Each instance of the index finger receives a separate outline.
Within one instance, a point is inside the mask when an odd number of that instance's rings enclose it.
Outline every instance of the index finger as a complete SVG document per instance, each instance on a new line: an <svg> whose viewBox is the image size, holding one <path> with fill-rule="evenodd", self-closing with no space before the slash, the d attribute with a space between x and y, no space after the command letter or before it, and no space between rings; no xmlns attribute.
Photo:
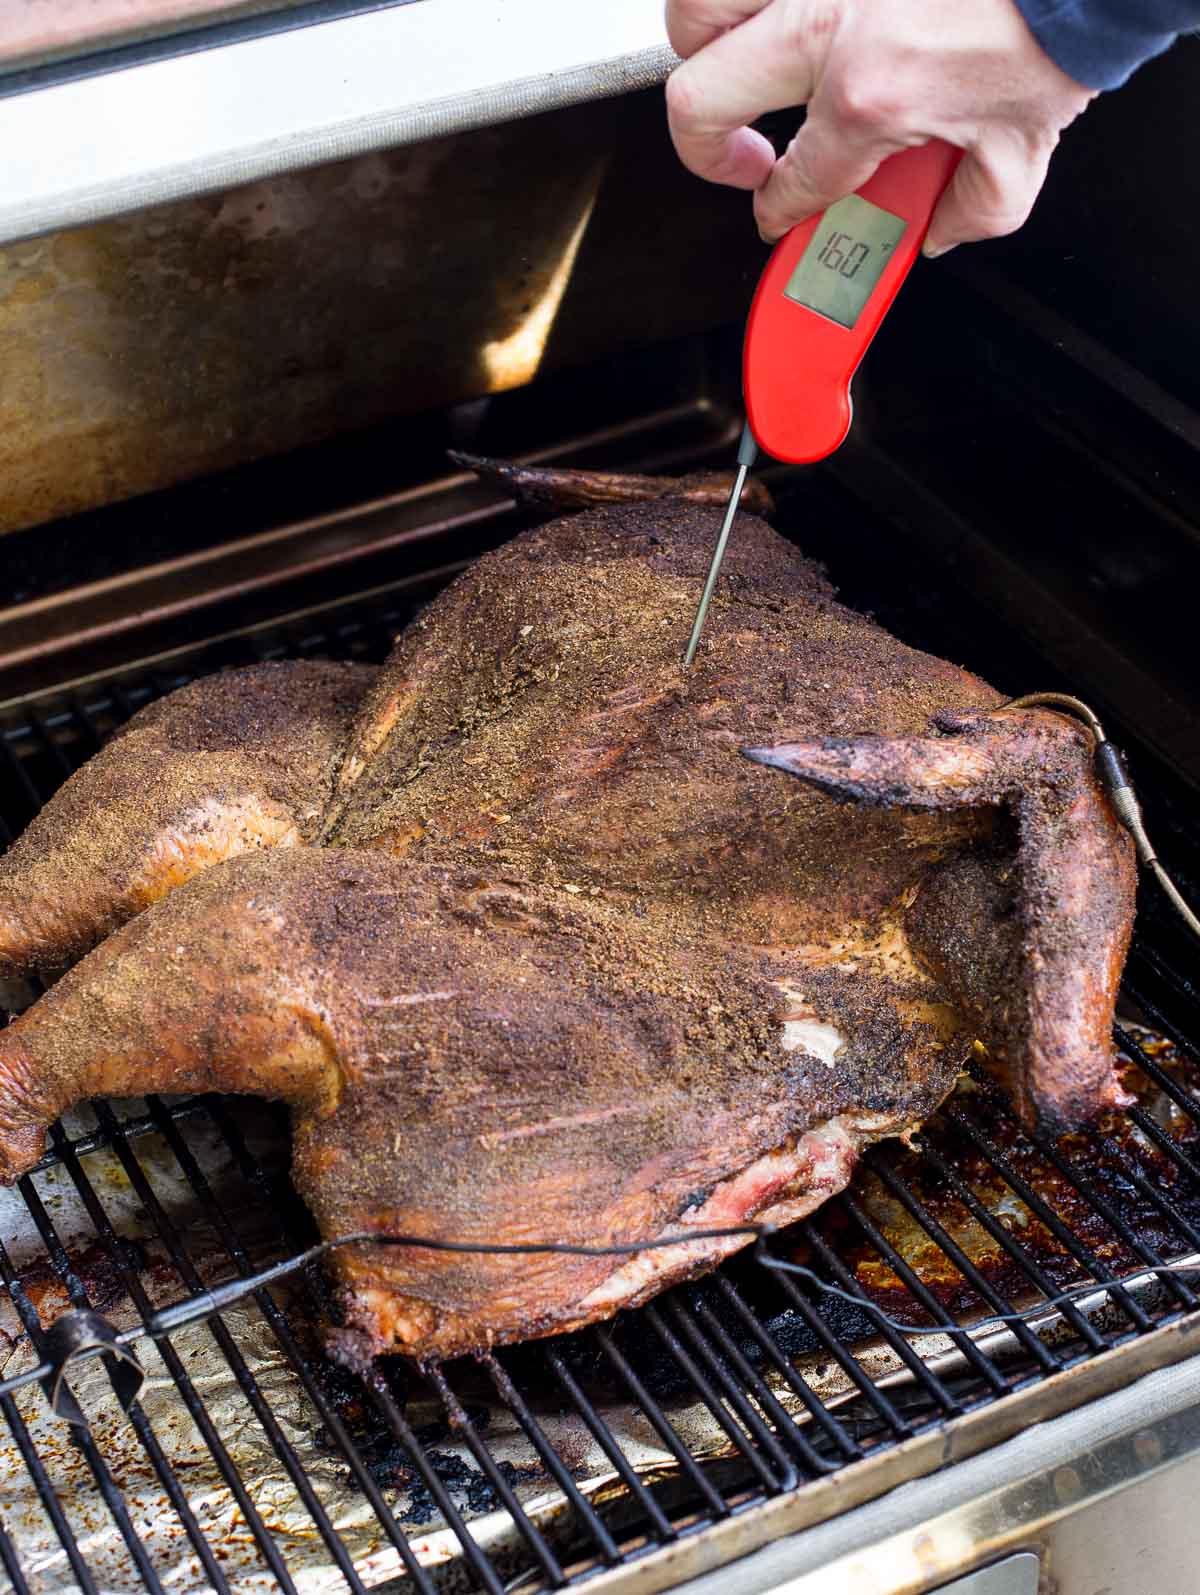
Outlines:
<svg viewBox="0 0 1200 1595"><path fill-rule="evenodd" d="M774 242L796 224L859 188L887 157L904 147L908 141L872 124L830 116L818 95L809 108L808 118L755 196L755 214L764 242Z"/></svg>
<svg viewBox="0 0 1200 1595"><path fill-rule="evenodd" d="M676 150L684 164L699 176L741 187L756 188L768 178L776 159L769 141L746 125L765 113L806 102L812 93L818 62L797 49L794 34L785 36L780 7L770 4L742 24L715 39L673 72L667 83L668 120Z"/></svg>

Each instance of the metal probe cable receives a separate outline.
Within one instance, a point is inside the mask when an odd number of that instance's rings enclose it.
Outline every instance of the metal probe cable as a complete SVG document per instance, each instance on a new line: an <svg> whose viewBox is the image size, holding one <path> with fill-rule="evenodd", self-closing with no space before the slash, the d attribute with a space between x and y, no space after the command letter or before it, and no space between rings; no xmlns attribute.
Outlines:
<svg viewBox="0 0 1200 1595"><path fill-rule="evenodd" d="M730 534L749 470L757 460L758 448L747 420L740 438L737 454L738 467L716 546L698 606L683 662L684 669L690 668L697 650L719 574Z"/></svg>
<svg viewBox="0 0 1200 1595"><path fill-rule="evenodd" d="M408 1247L450 1253L497 1255L557 1254L588 1257L633 1255L696 1240L744 1236L757 1238L752 1260L769 1270L801 1277L818 1294L848 1302L880 1326L907 1337L943 1336L955 1338L1005 1325L1033 1321L1060 1306L1085 1297L1104 1294L1145 1279L1200 1272L1200 1262L1188 1260L1141 1267L1107 1281L1092 1280L1044 1298L1022 1310L992 1314L964 1325L912 1325L894 1317L868 1298L831 1284L810 1268L772 1254L765 1243L778 1230L771 1224L750 1223L689 1231L648 1241L596 1246L558 1242L508 1243L460 1242L408 1235L360 1232L328 1240L254 1274L206 1290L154 1312L142 1325L117 1333L102 1316L90 1309L70 1309L45 1331L46 1342L53 1342L51 1355L32 1367L0 1381L0 1398L40 1380L56 1413L87 1428L87 1420L64 1383L72 1367L98 1356L121 1358L123 1380L113 1380L122 1408L127 1412L137 1398L146 1374L130 1349L138 1340L163 1337L229 1308L267 1285L310 1266L331 1250L358 1244Z"/></svg>
<svg viewBox="0 0 1200 1595"><path fill-rule="evenodd" d="M595 1246L562 1242L497 1243L458 1241L403 1234L356 1232L322 1241L295 1255L248 1275L201 1291L151 1313L141 1325L119 1332L93 1308L76 1308L64 1312L42 1332L47 1353L38 1364L0 1381L0 1399L36 1382L42 1383L54 1412L86 1427L87 1421L64 1382L70 1368L98 1356L120 1360L113 1364L114 1382L120 1403L126 1412L138 1396L146 1374L130 1348L139 1340L164 1337L225 1310L262 1288L314 1264L331 1251L355 1244L414 1248L443 1253L526 1256L552 1254L591 1257L635 1255L698 1240L742 1237L762 1239L773 1227L748 1223L737 1225L697 1228L651 1240Z"/></svg>
<svg viewBox="0 0 1200 1595"><path fill-rule="evenodd" d="M1140 862L1151 870L1169 901L1194 935L1200 940L1200 919L1187 903L1160 862L1146 831L1140 805L1121 754L1108 739L1101 723L1090 706L1070 694L1050 691L1029 694L1009 700L1001 708L1051 707L1065 710L1086 722L1095 739L1098 771L1117 816L1132 836Z"/></svg>

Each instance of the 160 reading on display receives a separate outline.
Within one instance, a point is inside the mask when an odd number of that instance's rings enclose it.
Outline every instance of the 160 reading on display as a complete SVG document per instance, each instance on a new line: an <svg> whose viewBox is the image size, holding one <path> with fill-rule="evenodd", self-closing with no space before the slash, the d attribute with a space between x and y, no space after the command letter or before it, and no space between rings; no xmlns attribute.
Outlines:
<svg viewBox="0 0 1200 1595"><path fill-rule="evenodd" d="M908 225L906 221L855 194L830 205L784 289L785 296L848 328L853 327Z"/></svg>

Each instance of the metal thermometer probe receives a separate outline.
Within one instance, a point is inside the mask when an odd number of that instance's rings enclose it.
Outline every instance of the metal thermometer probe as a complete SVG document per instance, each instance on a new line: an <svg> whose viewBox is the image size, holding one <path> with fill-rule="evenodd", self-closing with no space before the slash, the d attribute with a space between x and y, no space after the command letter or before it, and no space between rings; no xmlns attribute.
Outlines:
<svg viewBox="0 0 1200 1595"><path fill-rule="evenodd" d="M890 156L860 189L792 229L776 246L760 279L747 321L743 353L743 388L747 417L737 454L738 468L684 658L685 669L694 661L746 478L760 450L785 463L811 463L830 456L846 438L852 417L850 386L854 373L918 254L935 207L958 165L960 151L937 140Z"/></svg>
<svg viewBox="0 0 1200 1595"><path fill-rule="evenodd" d="M690 668L699 644L712 595L716 585L728 540L749 470L757 459L758 447L748 421L743 428L737 454L738 467L713 556L698 606L684 658L684 668Z"/></svg>

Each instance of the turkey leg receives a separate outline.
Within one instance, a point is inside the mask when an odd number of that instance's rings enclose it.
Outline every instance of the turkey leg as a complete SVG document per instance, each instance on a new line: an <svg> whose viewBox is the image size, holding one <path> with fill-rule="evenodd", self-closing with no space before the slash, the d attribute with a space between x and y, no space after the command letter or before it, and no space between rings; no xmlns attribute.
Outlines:
<svg viewBox="0 0 1200 1595"><path fill-rule="evenodd" d="M238 857L197 877L107 939L0 1035L0 1179L13 1180L40 1157L46 1125L74 1101L93 1096L220 1090L282 1098L292 1108L295 1183L326 1237L376 1230L490 1244L552 1239L599 1246L763 1218L788 1223L845 1185L863 1145L920 1121L952 1086L963 1047L890 1008L880 982L832 969L805 973L814 1018L797 1021L770 959L666 932L650 940L641 921L562 892L350 850L293 849ZM356 1247L335 1255L348 1317L337 1350L358 1361L386 1348L439 1357L607 1317L746 1243L692 1240L635 1258L449 1256L417 1249ZM836 1058L804 1049L826 1020L840 1038Z"/></svg>

